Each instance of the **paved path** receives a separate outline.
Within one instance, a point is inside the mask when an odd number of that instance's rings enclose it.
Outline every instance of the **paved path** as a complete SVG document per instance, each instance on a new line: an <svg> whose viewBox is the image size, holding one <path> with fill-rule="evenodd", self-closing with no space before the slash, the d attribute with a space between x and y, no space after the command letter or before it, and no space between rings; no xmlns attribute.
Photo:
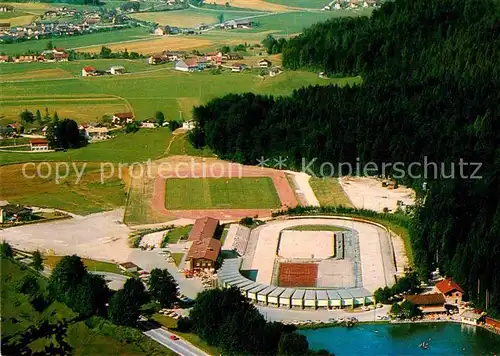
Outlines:
<svg viewBox="0 0 500 356"><path fill-rule="evenodd" d="M308 320L325 322L332 318L338 319L351 317L355 317L360 321L365 321L365 322L377 320L379 316L387 316L387 315L391 307L386 305L381 308L378 308L374 310L363 312L346 311L345 309L339 310L297 310L274 308L259 306L257 308L262 315L269 321L304 321Z"/></svg>
<svg viewBox="0 0 500 356"><path fill-rule="evenodd" d="M144 334L149 337L173 351L183 356L207 356L208 354L191 344L181 338L174 340L170 339L171 335L176 335L162 328L147 330Z"/></svg>
<svg viewBox="0 0 500 356"><path fill-rule="evenodd" d="M321 206L313 190L310 185L309 181L311 177L307 174L303 172L286 171L287 174L290 174L297 189L297 193L305 200L305 205L312 206Z"/></svg>

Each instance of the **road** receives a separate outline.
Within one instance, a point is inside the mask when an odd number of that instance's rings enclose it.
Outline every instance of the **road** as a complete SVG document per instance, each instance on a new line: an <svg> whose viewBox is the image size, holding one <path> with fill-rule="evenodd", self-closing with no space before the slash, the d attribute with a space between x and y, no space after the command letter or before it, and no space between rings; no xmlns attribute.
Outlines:
<svg viewBox="0 0 500 356"><path fill-rule="evenodd" d="M174 340L170 339L170 336L176 335L162 328L147 330L144 334L149 337L173 351L183 356L207 356L208 354L197 348L191 344L185 341L181 338Z"/></svg>

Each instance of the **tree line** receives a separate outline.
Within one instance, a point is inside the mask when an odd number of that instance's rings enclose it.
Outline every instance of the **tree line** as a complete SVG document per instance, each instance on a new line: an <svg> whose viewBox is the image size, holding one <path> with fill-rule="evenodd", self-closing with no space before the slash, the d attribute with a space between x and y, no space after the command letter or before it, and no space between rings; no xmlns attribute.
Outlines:
<svg viewBox="0 0 500 356"><path fill-rule="evenodd" d="M500 312L500 125L498 106L500 98L500 64L500 35L498 3L493 0L446 0L435 2L416 0L398 0L386 3L369 18L339 18L311 26L300 35L283 44L283 65L289 69L306 68L323 71L329 75L362 75L363 84L341 87L334 85L300 88L288 97L274 97L250 94L231 94L194 109L197 128L189 135L195 147L207 145L223 158L254 165L260 157L287 157L287 168L303 169L303 163L316 159L308 168L319 174L322 162L376 163L380 168L385 162L401 162L407 167L415 161L421 165L414 167L412 178L407 174L397 177L400 182L414 186L420 199L409 223L415 267L421 278L427 279L431 270L437 267L455 279L478 306L485 307L488 293L490 313ZM475 173L476 165L461 167L463 174L459 174L458 162L481 163L480 171ZM437 162L426 167L424 172L424 162ZM385 174L395 176L390 168ZM340 169L335 174L349 173Z"/></svg>

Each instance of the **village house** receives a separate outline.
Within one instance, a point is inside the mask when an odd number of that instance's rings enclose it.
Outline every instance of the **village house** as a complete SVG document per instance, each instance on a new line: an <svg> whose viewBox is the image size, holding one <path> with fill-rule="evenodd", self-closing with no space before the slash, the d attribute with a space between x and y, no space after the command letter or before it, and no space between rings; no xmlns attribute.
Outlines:
<svg viewBox="0 0 500 356"><path fill-rule="evenodd" d="M82 77L90 76L94 76L97 75L97 71L96 68L89 66L87 66L82 69Z"/></svg>
<svg viewBox="0 0 500 356"><path fill-rule="evenodd" d="M225 60L239 60L243 59L243 56L238 53L234 52L229 52L227 53L222 55L222 59Z"/></svg>
<svg viewBox="0 0 500 356"><path fill-rule="evenodd" d="M272 68L269 68L269 73L270 77L274 77L282 73L283 72L280 68L276 67Z"/></svg>
<svg viewBox="0 0 500 356"><path fill-rule="evenodd" d="M446 300L446 303L456 305L461 304L462 300L463 293L464 293L463 289L450 278L447 278L435 284L436 289L443 295Z"/></svg>
<svg viewBox="0 0 500 356"><path fill-rule="evenodd" d="M190 72L199 71L200 69L198 62L196 58L190 58L188 59L182 60L178 60L175 64L175 65L174 69L180 71L186 72Z"/></svg>
<svg viewBox="0 0 500 356"><path fill-rule="evenodd" d="M207 56L211 63L211 64L217 66L217 65L221 65L222 61L222 54L219 50L219 52L210 52L206 54L206 58Z"/></svg>
<svg viewBox="0 0 500 356"><path fill-rule="evenodd" d="M268 68L271 66L272 62L266 59L262 59L258 62L258 66L261 68Z"/></svg>
<svg viewBox="0 0 500 356"><path fill-rule="evenodd" d="M4 63L9 61L9 57L6 55L0 55L0 62Z"/></svg>
<svg viewBox="0 0 500 356"><path fill-rule="evenodd" d="M31 220L33 213L32 209L23 206L18 204L7 204L0 207L0 223L5 224L3 223L26 221Z"/></svg>
<svg viewBox="0 0 500 356"><path fill-rule="evenodd" d="M30 143L30 150L33 151L48 151L49 149L49 144L47 140L45 139L33 139L29 141Z"/></svg>
<svg viewBox="0 0 500 356"><path fill-rule="evenodd" d="M112 123L116 125L121 125L119 126L126 124L131 123L134 121L132 112L125 112L123 113L115 113L112 118Z"/></svg>
<svg viewBox="0 0 500 356"><path fill-rule="evenodd" d="M252 24L253 23L249 20L243 19L239 20L230 20L223 23L221 27L225 29L229 29L246 28L250 28Z"/></svg>
<svg viewBox="0 0 500 356"><path fill-rule="evenodd" d="M10 5L0 5L0 12L12 12L14 9L14 7Z"/></svg>
<svg viewBox="0 0 500 356"><path fill-rule="evenodd" d="M125 68L122 66L111 66L109 70L109 71L111 75L115 75L124 74L125 72Z"/></svg>
<svg viewBox="0 0 500 356"><path fill-rule="evenodd" d="M154 31L153 34L157 36L162 36L166 35L166 33L165 29L161 27L157 27Z"/></svg>
<svg viewBox="0 0 500 356"><path fill-rule="evenodd" d="M125 263L120 263L119 266L120 269L125 272L137 272L139 268L137 265L132 262L123 262Z"/></svg>
<svg viewBox="0 0 500 356"><path fill-rule="evenodd" d="M141 122L141 128L154 128L158 127L158 126L157 122L151 119L148 119Z"/></svg>
<svg viewBox="0 0 500 356"><path fill-rule="evenodd" d="M231 66L231 71L234 72L240 72L246 69L248 67L244 64L240 63L233 63Z"/></svg>
<svg viewBox="0 0 500 356"><path fill-rule="evenodd" d="M417 306L421 310L423 314L436 313L446 313L446 310L444 306L445 302L445 299L443 295L439 293L432 294L410 295L407 295L403 298L407 301Z"/></svg>
<svg viewBox="0 0 500 356"><path fill-rule="evenodd" d="M184 121L182 124L182 129L189 130L191 130L195 128L195 121Z"/></svg>
<svg viewBox="0 0 500 356"><path fill-rule="evenodd" d="M192 242L192 244L185 259L188 261L188 269L192 271L199 271L203 270L208 271L214 271L216 267L217 259L219 255L221 247L220 241L214 238L216 232L219 225L219 220L208 217L207 217L196 220L187 240Z"/></svg>
<svg viewBox="0 0 500 356"><path fill-rule="evenodd" d="M209 27L209 25L204 23L201 23L195 26L196 31L197 30L200 31L207 30Z"/></svg>
<svg viewBox="0 0 500 356"><path fill-rule="evenodd" d="M177 61L186 57L186 52L184 51L164 51L163 54L164 57L166 57L168 61Z"/></svg>
<svg viewBox="0 0 500 356"><path fill-rule="evenodd" d="M0 31L5 32L10 30L11 24L7 22L0 22Z"/></svg>
<svg viewBox="0 0 500 356"><path fill-rule="evenodd" d="M467 310L460 314L461 321L464 323L474 325L478 325L486 314L486 313L483 312L479 310Z"/></svg>
<svg viewBox="0 0 500 356"><path fill-rule="evenodd" d="M95 141L109 139L110 137L108 128L104 127L101 127L89 126L85 128L84 129L84 134L87 139L91 141Z"/></svg>
<svg viewBox="0 0 500 356"><path fill-rule="evenodd" d="M148 64L153 65L162 64L168 62L168 58L162 55L161 55L155 54L157 55L153 55L148 58Z"/></svg>

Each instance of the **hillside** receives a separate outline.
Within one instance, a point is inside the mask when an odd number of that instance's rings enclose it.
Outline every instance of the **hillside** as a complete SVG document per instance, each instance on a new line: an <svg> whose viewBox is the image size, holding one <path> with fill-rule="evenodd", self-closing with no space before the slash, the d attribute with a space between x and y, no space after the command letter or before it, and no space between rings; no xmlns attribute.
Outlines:
<svg viewBox="0 0 500 356"><path fill-rule="evenodd" d="M290 69L308 68L334 75L361 74L364 84L341 88L335 86L302 88L285 98L266 97L250 94L225 96L195 109L194 115L200 126L190 137L196 145L207 145L224 158L255 164L257 158L288 157L288 164L300 170L305 162L317 159L311 168L318 173L330 175L331 169L321 170L321 163L328 162L335 167L342 162L364 165L371 162L379 168L374 174L391 175L401 181L412 185L419 193L420 201L412 216L411 235L415 267L424 280L436 266L463 285L469 297L483 307L488 290L490 313L500 312L500 131L498 107L500 100L500 84L492 78L500 78L500 35L498 2L493 0L446 0L435 2L416 0L399 0L386 4L374 12L372 17L334 19L311 27L301 35L288 41L283 50L283 65Z"/></svg>

